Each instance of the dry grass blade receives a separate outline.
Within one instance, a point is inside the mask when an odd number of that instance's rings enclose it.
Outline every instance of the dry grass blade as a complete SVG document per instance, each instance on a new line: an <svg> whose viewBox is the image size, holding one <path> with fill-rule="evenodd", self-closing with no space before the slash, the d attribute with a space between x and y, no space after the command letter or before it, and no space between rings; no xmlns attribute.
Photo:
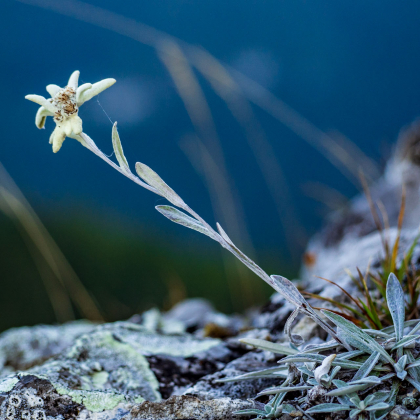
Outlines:
<svg viewBox="0 0 420 420"><path fill-rule="evenodd" d="M255 255L255 251L246 225L241 203L239 197L233 194L234 189L227 170L223 151L210 108L200 85L189 63L178 44L172 40L162 41L157 53L169 72L198 135L205 143L205 147L198 145L200 155L201 165L193 164L198 173L202 173L207 184L207 188L210 194L213 210L216 218L223 221L223 224L230 226L233 234L241 247L248 249L250 253ZM245 306L256 304L261 293L257 290L252 291L251 280L249 275L242 265L235 263L242 286ZM192 154L190 150L185 151L191 162L197 158L196 154ZM238 310L239 299L235 298L234 305ZM225 268L230 272L229 263L225 262ZM228 275L229 280L236 276ZM232 285L233 290L236 285ZM197 139L197 143L201 142Z"/></svg>
<svg viewBox="0 0 420 420"><path fill-rule="evenodd" d="M13 215L23 231L42 257L54 275L56 279L66 291L82 315L88 319L92 320L103 321L102 316L95 303L59 248L17 186L1 164L0 162L0 184L2 187L2 197L7 203L10 209L9 215Z"/></svg>
<svg viewBox="0 0 420 420"><path fill-rule="evenodd" d="M384 237L382 225L378 214L375 207L375 203L373 201L367 181L364 175L363 171L360 170L359 173L360 180L363 187L364 192L370 208L371 213L378 231L380 234L382 243L386 254L387 259L389 255L389 246L387 242Z"/></svg>
<svg viewBox="0 0 420 420"><path fill-rule="evenodd" d="M209 53L201 48L189 47L188 52L194 57L193 62L196 67L209 82L214 90L226 103L232 114L241 126L270 192L275 203L277 212L287 238L290 245L306 245L306 234L297 219L290 193L283 171L272 146L267 139L264 131L247 99L238 85L223 65Z"/></svg>
<svg viewBox="0 0 420 420"><path fill-rule="evenodd" d="M226 180L223 176L221 171L203 143L197 138L184 139L179 145L197 172L202 175L205 180L211 199L211 203L215 216L219 219L225 220L225 224L233 227L232 232L242 240L242 245L251 250L251 255L255 252L252 245L248 239L247 231L241 231L240 222L243 213L242 208L233 198L230 193L226 195L230 190ZM244 300L243 304L250 305L259 302L262 294L261 288L253 283L248 273L241 264L235 261L235 267L241 281L243 291L241 295ZM238 310L240 301L237 292L237 283L233 281L235 273L232 273L232 267L227 257L223 257L225 269L231 290L232 303Z"/></svg>
<svg viewBox="0 0 420 420"><path fill-rule="evenodd" d="M339 288L352 302L356 304L356 305L360 310L364 310L363 309L359 304L358 301L354 298L343 288L336 283L328 279L319 276L315 276Z"/></svg>
<svg viewBox="0 0 420 420"><path fill-rule="evenodd" d="M0 210L12 220L20 234L34 262L40 276L43 282L56 318L59 323L63 323L75 319L75 315L71 303L69 296L61 282L59 282L33 241L29 238L25 228L25 222L22 223L22 208L21 204L15 197L2 187L0 185Z"/></svg>
<svg viewBox="0 0 420 420"><path fill-rule="evenodd" d="M404 185L403 184L402 192L402 196L400 209L398 219L398 230L397 237L396 239L392 250L391 263L389 270L391 273L395 272L396 268L396 264L401 234L402 227L405 213L406 199L406 189Z"/></svg>

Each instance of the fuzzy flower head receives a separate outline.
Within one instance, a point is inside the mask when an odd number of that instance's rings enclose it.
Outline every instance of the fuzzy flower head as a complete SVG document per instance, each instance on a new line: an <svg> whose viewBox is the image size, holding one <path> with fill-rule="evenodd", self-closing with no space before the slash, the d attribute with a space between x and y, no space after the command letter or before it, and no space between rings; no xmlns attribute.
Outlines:
<svg viewBox="0 0 420 420"><path fill-rule="evenodd" d="M45 122L47 116L52 116L56 124L56 127L51 135L50 140L54 153L59 151L66 137L73 138L80 141L80 135L83 131L81 118L78 115L79 107L84 103L114 84L116 80L111 78L103 80L92 85L89 82L78 87L79 71L75 71L71 75L67 86L64 88L51 84L46 87L47 92L51 95L51 98L47 99L39 95L27 95L25 98L41 105L36 115L35 123L38 128L44 128Z"/></svg>

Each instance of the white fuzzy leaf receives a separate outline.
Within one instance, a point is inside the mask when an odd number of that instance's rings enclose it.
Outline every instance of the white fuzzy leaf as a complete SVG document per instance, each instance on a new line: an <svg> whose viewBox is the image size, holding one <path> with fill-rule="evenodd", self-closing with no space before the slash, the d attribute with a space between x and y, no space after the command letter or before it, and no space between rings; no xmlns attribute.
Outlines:
<svg viewBox="0 0 420 420"><path fill-rule="evenodd" d="M391 273L388 278L386 290L386 295L388 307L390 311L394 323L396 338L397 342L401 340L403 336L404 325L405 315L405 310L404 293L400 283L395 274Z"/></svg>
<svg viewBox="0 0 420 420"><path fill-rule="evenodd" d="M323 404L319 404L306 410L307 413L312 413L310 414L319 413L328 413L337 412L345 410L350 410L350 406L342 404L330 403L327 403Z"/></svg>
<svg viewBox="0 0 420 420"><path fill-rule="evenodd" d="M167 185L158 174L149 167L143 163L137 162L135 166L137 174L146 182L151 186L155 188L158 192L170 202L176 206L181 207L185 205L184 201L176 194L174 190Z"/></svg>
<svg viewBox="0 0 420 420"><path fill-rule="evenodd" d="M268 341L260 339L247 338L245 339L239 339L240 342L245 344L250 345L256 348L272 352L276 354L289 355L293 355L298 354L298 351L286 346Z"/></svg>
<svg viewBox="0 0 420 420"><path fill-rule="evenodd" d="M123 171L129 174L131 174L131 170L130 170L128 162L124 154L120 138L118 133L117 126L117 122L115 122L112 129L112 142L115 155L118 162L120 166Z"/></svg>
<svg viewBox="0 0 420 420"><path fill-rule="evenodd" d="M171 206L164 205L160 205L155 207L157 211L173 222L194 230L199 232L210 237L212 237L206 227L201 224L200 222L177 209Z"/></svg>
<svg viewBox="0 0 420 420"><path fill-rule="evenodd" d="M379 359L379 352L373 352L369 357L363 364L361 368L357 371L352 381L355 381L364 378L369 375L370 372L372 371Z"/></svg>
<svg viewBox="0 0 420 420"><path fill-rule="evenodd" d="M395 362L387 352L372 337L367 334L360 328L356 326L356 325L337 314L324 310L323 311L324 315L328 318L341 329L344 334L346 341L351 345L370 354L374 352L379 352L382 359L388 363L394 364Z"/></svg>

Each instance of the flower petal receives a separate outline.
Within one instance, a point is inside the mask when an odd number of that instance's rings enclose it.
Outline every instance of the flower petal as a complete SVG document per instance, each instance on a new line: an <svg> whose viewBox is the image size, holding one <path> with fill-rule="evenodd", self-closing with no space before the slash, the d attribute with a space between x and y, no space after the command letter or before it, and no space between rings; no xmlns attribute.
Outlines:
<svg viewBox="0 0 420 420"><path fill-rule="evenodd" d="M82 120L79 116L75 115L70 120L72 131L71 135L72 137L75 135L79 135L81 134L83 130L82 125Z"/></svg>
<svg viewBox="0 0 420 420"><path fill-rule="evenodd" d="M111 86L116 82L116 80L112 78L108 78L94 84L93 84L91 88L81 93L79 96L78 106L82 105L85 102L89 100Z"/></svg>
<svg viewBox="0 0 420 420"><path fill-rule="evenodd" d="M52 84L48 85L46 87L47 92L49 93L51 97L54 97L61 89L58 85Z"/></svg>
<svg viewBox="0 0 420 420"><path fill-rule="evenodd" d="M54 153L57 153L60 149L66 137L66 136L63 130L57 126L55 130L53 132L50 138L50 144L52 144L52 148Z"/></svg>
<svg viewBox="0 0 420 420"><path fill-rule="evenodd" d="M75 90L77 89L78 85L78 81L80 73L81 72L77 70L73 72L69 79L68 84L67 86L72 88Z"/></svg>
<svg viewBox="0 0 420 420"><path fill-rule="evenodd" d="M48 116L52 116L55 115L44 107L42 105L38 110L36 116L35 122L36 126L40 129L44 128L47 115Z"/></svg>
<svg viewBox="0 0 420 420"><path fill-rule="evenodd" d="M78 88L76 92L76 102L79 107L83 102L81 104L80 101L81 95L88 89L92 88L92 84L90 83L86 83L78 87Z"/></svg>
<svg viewBox="0 0 420 420"><path fill-rule="evenodd" d="M52 113L56 113L56 109L52 103L42 96L38 95L34 95L30 94L32 95L26 95L25 98L42 106Z"/></svg>

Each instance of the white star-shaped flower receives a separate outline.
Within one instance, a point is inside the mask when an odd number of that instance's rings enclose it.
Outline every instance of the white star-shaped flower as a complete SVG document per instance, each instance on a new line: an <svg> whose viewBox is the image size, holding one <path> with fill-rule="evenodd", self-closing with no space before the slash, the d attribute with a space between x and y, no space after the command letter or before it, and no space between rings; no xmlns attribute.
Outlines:
<svg viewBox="0 0 420 420"><path fill-rule="evenodd" d="M52 98L47 99L39 95L26 95L25 98L38 104L41 105L36 115L35 125L39 128L44 128L45 122L47 116L52 116L57 126L52 133L49 141L53 148L54 153L59 151L66 137L69 137L81 141L80 135L83 131L82 126L82 121L78 114L79 107L85 102L89 100L114 84L116 80L111 78L102 80L94 84L86 83L78 87L79 71L74 71L70 77L68 84L65 89L53 84L48 85L46 89Z"/></svg>

